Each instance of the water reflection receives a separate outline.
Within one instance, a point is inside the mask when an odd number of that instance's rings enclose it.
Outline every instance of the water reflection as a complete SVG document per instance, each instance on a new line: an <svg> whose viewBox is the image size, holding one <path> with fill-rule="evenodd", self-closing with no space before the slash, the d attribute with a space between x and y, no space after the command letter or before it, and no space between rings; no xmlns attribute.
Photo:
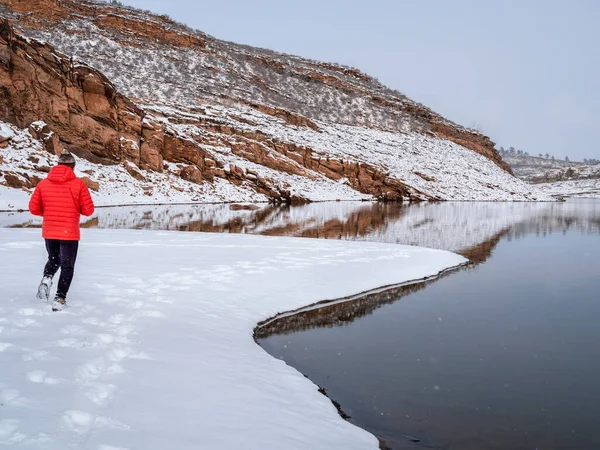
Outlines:
<svg viewBox="0 0 600 450"><path fill-rule="evenodd" d="M88 228L115 228L264 234L316 238L361 240L416 245L447 250L459 253L475 262L482 262L487 259L501 238L516 239L525 234L532 233L541 234L575 229L587 233L598 233L600 229L600 202L592 200L575 200L562 203L423 203L415 205L403 205L359 202L320 203L298 206L252 205L242 207L234 205L194 205L135 206L98 209L93 217L82 222L82 226ZM26 213L0 213L0 227L40 227L40 220Z"/></svg>
<svg viewBox="0 0 600 450"><path fill-rule="evenodd" d="M470 450L571 449L584 450L600 448L600 384L600 353L596 344L600 338L598 293L600 289L600 201L583 201L557 205L459 205L464 211L455 211L456 205L432 205L436 212L419 208L375 231L378 236L398 242L437 242L439 247L470 254L476 263L440 279L396 288L341 302L317 305L266 322L254 331L257 340L271 355L283 359L319 385L350 415L350 421L376 434L393 450L425 448ZM423 226L440 233L429 237L420 232Z"/></svg>
<svg viewBox="0 0 600 450"><path fill-rule="evenodd" d="M372 313L380 307L396 302L401 298L424 288L443 277L448 276L456 270L452 270L429 280L412 282L405 285L382 289L369 293L356 295L350 298L325 302L285 313L258 324L254 333L255 339L259 340L275 335L279 335L319 328L328 328L346 325Z"/></svg>

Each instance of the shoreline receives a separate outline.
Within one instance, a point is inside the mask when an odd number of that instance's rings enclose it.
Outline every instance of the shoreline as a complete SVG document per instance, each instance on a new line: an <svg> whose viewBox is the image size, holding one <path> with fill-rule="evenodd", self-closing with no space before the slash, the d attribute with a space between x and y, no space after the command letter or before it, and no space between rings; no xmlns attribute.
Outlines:
<svg viewBox="0 0 600 450"><path fill-rule="evenodd" d="M388 201L384 201L376 199L350 200L341 200L343 199L308 201L299 203L289 202L244 202L234 201L212 202L168 202L146 203L126 203L110 205L96 205L95 208L100 209L132 207L171 206L183 206L187 205L192 206L215 205L254 205L277 206L299 206L312 204L335 203L368 203L393 204L410 205L428 203L502 203L510 204L515 203L559 203L564 202L569 199L598 199L598 197L572 196L565 196L557 193L554 200L438 200L427 200L408 202ZM20 208L16 209L0 209L0 213L23 213L28 212L28 208Z"/></svg>
<svg viewBox="0 0 600 450"><path fill-rule="evenodd" d="M394 302L399 300L403 295L396 297L394 294L398 291L412 287L419 289L442 278L472 267L476 264L470 261L466 261L456 266L447 268L434 275L368 290L357 294L336 299L320 301L297 309L280 313L272 317L258 323L253 332L253 336L255 343L274 359L275 357L262 347L258 340L269 336L259 337L258 334L261 329L273 324L278 321L293 317L303 313L314 312L320 309L352 302L358 302L362 300L367 299L371 296L376 296L381 294L385 295L391 293L395 296ZM336 409L341 418L357 426L374 435L379 442L379 450L391 450L384 439L368 429L349 420L351 417L343 408L341 404L327 393L327 388L320 385L311 379L309 375L301 372L292 365L289 366L299 371L303 376L309 380L318 388L318 392L328 398ZM408 440L414 443L420 442L421 438L405 435ZM273 335L287 334L287 332L282 333L274 332Z"/></svg>

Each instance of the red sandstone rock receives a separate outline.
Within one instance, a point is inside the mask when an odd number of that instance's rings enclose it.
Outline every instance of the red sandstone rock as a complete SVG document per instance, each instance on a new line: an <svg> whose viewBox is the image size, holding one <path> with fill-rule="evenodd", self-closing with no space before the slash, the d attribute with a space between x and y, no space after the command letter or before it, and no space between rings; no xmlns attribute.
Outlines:
<svg viewBox="0 0 600 450"><path fill-rule="evenodd" d="M80 179L85 183L88 188L96 192L98 192L100 187L99 183L96 181L88 177L81 177Z"/></svg>
<svg viewBox="0 0 600 450"><path fill-rule="evenodd" d="M130 161L142 169L152 171L163 171L166 161L185 164L180 177L196 183L211 181L215 177L224 178L238 185L244 183L276 200L303 201L290 195L285 188L274 188L271 181L233 165L228 167L204 149L208 145L228 147L236 155L277 171L315 179L314 171L334 180L348 179L347 184L360 191L384 200L397 200L417 195L428 197L392 178L384 170L362 162L343 161L314 154L313 150L278 141L261 133L239 126L209 118L193 119L169 117L175 123L192 123L207 133L194 141L177 135L162 124L149 120L144 112L130 99L122 95L102 73L88 66L73 63L64 55L58 54L50 45L23 39L7 20L0 20L0 85L7 94L0 98L0 118L23 128L38 120L47 122L48 131L38 134L48 152L59 154L64 144L77 155L101 164L116 164ZM114 30L118 36L129 36L122 44L136 46L145 39L165 46L188 47L208 51L211 38L183 32L165 18L153 21L139 21L124 17L112 6L69 0L0 0L0 4L20 13L18 25L32 28L56 25L67 18L76 16L87 17L103 30ZM370 98L374 105L411 115L422 127L424 132L433 133L484 155L506 170L511 170L501 159L489 138L454 125L423 106L366 89L360 82L372 83L373 79L354 69L328 64L314 63L315 70L298 67L264 56L248 55L248 59L278 73L337 89L350 94ZM282 119L291 125L319 130L316 122L296 111L238 98L229 100L243 103L263 113ZM256 78L255 82L269 88L262 80ZM141 174L131 169L138 180Z"/></svg>

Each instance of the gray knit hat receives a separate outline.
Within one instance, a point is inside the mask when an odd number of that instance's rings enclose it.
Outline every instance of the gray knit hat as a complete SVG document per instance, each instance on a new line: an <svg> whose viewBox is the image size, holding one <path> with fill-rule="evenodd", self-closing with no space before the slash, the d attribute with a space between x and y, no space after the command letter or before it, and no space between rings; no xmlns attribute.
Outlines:
<svg viewBox="0 0 600 450"><path fill-rule="evenodd" d="M76 162L74 156L67 150L63 150L59 158L58 163L58 164L69 165L75 165Z"/></svg>

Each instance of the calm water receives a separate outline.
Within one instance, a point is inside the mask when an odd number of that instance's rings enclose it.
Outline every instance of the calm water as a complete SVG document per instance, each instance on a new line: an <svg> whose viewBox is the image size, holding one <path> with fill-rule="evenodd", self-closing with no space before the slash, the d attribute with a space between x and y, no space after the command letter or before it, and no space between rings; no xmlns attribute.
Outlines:
<svg viewBox="0 0 600 450"><path fill-rule="evenodd" d="M421 245L459 252L473 261L472 266L428 283L399 288L342 304L307 311L276 321L258 331L259 342L269 353L288 362L327 390L329 396L338 401L354 423L373 432L394 449L600 449L600 202L582 200L564 203L524 204L464 203L425 204L406 207L365 203L337 203L287 207L262 206L254 210L239 210L228 205L112 208L102 209L83 225L87 227L233 232L376 241ZM0 214L0 226L40 226L26 214Z"/></svg>
<svg viewBox="0 0 600 450"><path fill-rule="evenodd" d="M570 216L541 212L503 228L483 263L435 281L369 300L303 313L260 331L259 343L272 355L282 358L328 391L328 395L339 402L352 421L383 438L391 448L496 449L600 449L600 203L580 202L570 205Z"/></svg>

